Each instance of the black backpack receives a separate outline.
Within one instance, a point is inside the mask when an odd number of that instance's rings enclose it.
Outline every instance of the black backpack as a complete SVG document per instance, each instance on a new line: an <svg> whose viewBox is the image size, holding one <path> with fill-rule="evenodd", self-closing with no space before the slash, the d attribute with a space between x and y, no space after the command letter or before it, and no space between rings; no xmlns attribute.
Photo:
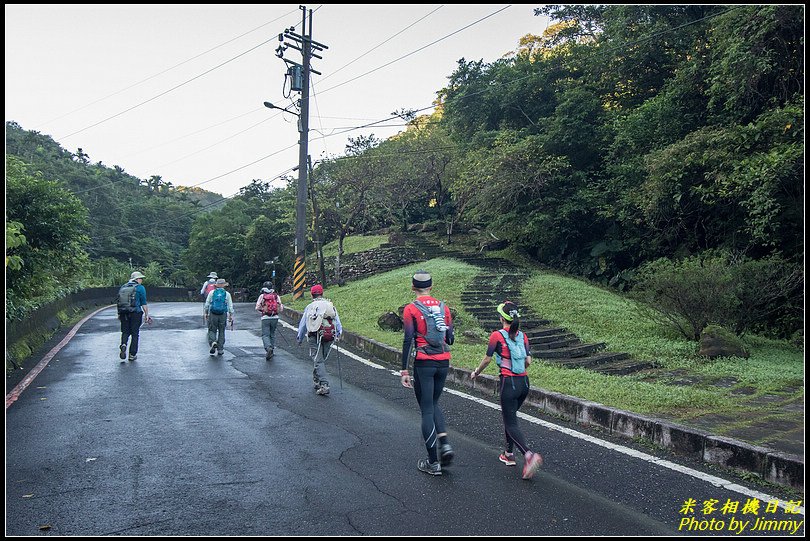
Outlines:
<svg viewBox="0 0 810 541"><path fill-rule="evenodd" d="M132 281L125 284L119 289L117 303L118 313L133 313L137 311L136 298L136 288L139 283Z"/></svg>

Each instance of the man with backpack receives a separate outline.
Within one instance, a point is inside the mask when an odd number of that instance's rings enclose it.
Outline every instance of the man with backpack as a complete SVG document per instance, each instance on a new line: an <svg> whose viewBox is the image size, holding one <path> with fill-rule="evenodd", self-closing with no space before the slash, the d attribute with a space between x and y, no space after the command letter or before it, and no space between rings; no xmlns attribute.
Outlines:
<svg viewBox="0 0 810 541"><path fill-rule="evenodd" d="M121 340L119 348L119 357L123 362L127 357L127 344L129 340L129 361L136 361L139 343L139 330L146 316L145 322L151 325L152 319L149 315L146 297L146 291L142 283L145 276L137 270L131 273L130 280L119 289L117 302L118 316L121 323Z"/></svg>
<svg viewBox="0 0 810 541"><path fill-rule="evenodd" d="M234 317L234 311L232 299L230 293L223 289L229 284L222 278L216 280L216 288L210 292L205 302L204 309L204 318L207 322L208 326L208 340L210 347L209 353L213 356L216 352L220 356L224 354L225 333L226 323L233 325Z"/></svg>
<svg viewBox="0 0 810 541"><path fill-rule="evenodd" d="M255 309L262 314L261 319L262 339L264 347L266 351L266 360L269 361L273 357L274 345L274 339L279 317L279 313L284 309L279 296L274 291L272 282L266 281L257 300Z"/></svg>
<svg viewBox="0 0 810 541"><path fill-rule="evenodd" d="M320 285L316 285L311 288L311 293L313 300L305 309L299 323L297 339L299 346L303 341L305 333L308 339L310 354L313 360L313 384L318 395L326 396L330 392L325 365L333 343L342 333L342 327L336 310L332 302L323 297L324 288Z"/></svg>
<svg viewBox="0 0 810 541"><path fill-rule="evenodd" d="M455 455L448 441L445 418L438 404L448 373L451 355L449 346L454 342L453 324L449 306L431 296L432 278L428 272L420 270L412 276L412 289L417 295L416 300L406 306L403 313L404 333L402 356L401 384L407 388L413 388L421 411L421 429L428 455L428 459L419 459L417 466L419 470L432 475L442 475L442 466L448 466ZM414 373L413 379L409 374L408 367L412 342L415 346Z"/></svg>

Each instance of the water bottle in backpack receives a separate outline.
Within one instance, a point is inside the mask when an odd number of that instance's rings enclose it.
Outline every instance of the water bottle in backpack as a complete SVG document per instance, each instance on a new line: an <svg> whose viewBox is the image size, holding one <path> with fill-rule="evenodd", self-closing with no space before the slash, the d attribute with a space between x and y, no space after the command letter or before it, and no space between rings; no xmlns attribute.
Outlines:
<svg viewBox="0 0 810 541"><path fill-rule="evenodd" d="M421 336L426 340L427 345L417 349L429 355L434 355L449 352L450 348L445 339L448 328L444 317L445 309L445 305L443 301L437 306L428 307L420 301L414 301L414 304L423 316L426 324L427 330L425 334Z"/></svg>

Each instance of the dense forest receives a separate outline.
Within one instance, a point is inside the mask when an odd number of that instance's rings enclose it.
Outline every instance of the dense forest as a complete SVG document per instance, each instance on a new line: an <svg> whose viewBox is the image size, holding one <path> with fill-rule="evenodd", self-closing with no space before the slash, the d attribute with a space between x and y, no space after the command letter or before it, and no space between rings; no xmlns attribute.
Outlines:
<svg viewBox="0 0 810 541"><path fill-rule="evenodd" d="M409 122L406 131L383 141L371 136L352 139L343 155L316 162L311 178L317 194L320 239L341 241L348 235L433 220L445 229L449 243L458 224L477 224L549 267L659 300L672 280L691 290L708 275L735 284L736 304L766 317L733 321L737 332L764 328L784 337L803 327L804 9L803 5L705 6L568 6L539 7L535 13L549 15L553 22L542 35L522 36L516 50L492 62L462 59L437 95L435 111L428 116L405 110L393 113ZM215 269L236 285L253 283L267 274L266 260L279 256L279 272L290 267L294 188L272 190L256 179L229 201L202 190L183 190L156 176L142 182L118 168L91 163L86 153L65 151L48 137L7 122L7 291L11 300L29 298L20 284L42 289L32 274L61 275L39 267L43 260L66 271L108 260L152 267L167 283L193 284ZM31 212L48 213L66 224L44 232L31 222ZM37 191L49 195L41 205L30 205Z"/></svg>
<svg viewBox="0 0 810 541"><path fill-rule="evenodd" d="M432 219L444 224L449 235L458 221L480 223L548 266L624 289L633 287L663 294L652 275L683 278L688 289L699 279L685 268L707 268L733 282L746 277L746 288L779 287L765 298L747 300L773 316L765 325L780 327L783 334L802 327L804 152L804 6L549 6L535 10L556 20L541 36L526 35L515 52L491 63L461 59L438 97L434 114L411 118L409 130L382 142L369 137L354 140L346 155L317 165L315 178L332 197L319 204L331 239L351 231Z"/></svg>
<svg viewBox="0 0 810 541"><path fill-rule="evenodd" d="M82 287L121 285L133 269L144 271L150 284L197 287L211 270L218 271L236 285L253 284L266 278L268 253L279 256L279 279L283 280L291 257L284 251L289 249L294 195L287 189L270 190L265 183L255 179L231 200L201 189L176 186L156 175L144 181L127 173L120 167L94 163L80 147L74 154L60 147L51 137L34 131L26 131L14 122L6 122L6 318L14 320L45 302Z"/></svg>

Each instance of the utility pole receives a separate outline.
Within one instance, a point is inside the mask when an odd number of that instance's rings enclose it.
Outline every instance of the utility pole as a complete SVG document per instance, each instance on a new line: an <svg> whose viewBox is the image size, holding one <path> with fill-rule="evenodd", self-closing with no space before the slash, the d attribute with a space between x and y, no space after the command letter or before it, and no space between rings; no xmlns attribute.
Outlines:
<svg viewBox="0 0 810 541"><path fill-rule="evenodd" d="M306 265L305 267L307 190L308 169L307 165L308 149L308 128L310 72L320 75L320 72L311 69L311 58L323 58L312 51L321 51L329 47L312 40L312 11L303 6L299 6L302 11L302 29L300 34L294 33L294 27L285 30L278 38L283 44L285 37L298 45L287 43L276 48L276 55L288 64L287 74L290 78L290 90L301 92L299 122L299 158L296 209L295 262L293 273L293 298L298 300L303 294L305 283ZM283 58L283 53L289 47L296 49L302 53L302 64ZM307 25L307 15L310 21Z"/></svg>

